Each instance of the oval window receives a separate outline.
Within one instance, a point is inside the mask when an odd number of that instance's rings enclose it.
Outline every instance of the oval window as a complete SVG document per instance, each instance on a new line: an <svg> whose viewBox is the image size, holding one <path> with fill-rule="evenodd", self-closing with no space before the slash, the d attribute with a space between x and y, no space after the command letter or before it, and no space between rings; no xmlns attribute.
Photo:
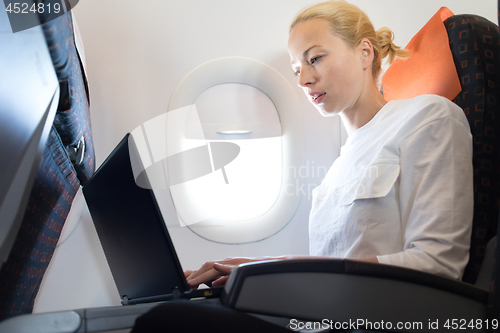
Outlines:
<svg viewBox="0 0 500 333"><path fill-rule="evenodd" d="M251 59L236 57L228 57L213 60L197 67L181 81L171 96L167 113L150 120L132 132L139 159L133 167L137 185L158 190L168 187L181 225L187 227L200 236L216 242L238 244L262 240L280 231L293 218L301 199L302 180L296 175L303 163L303 132L298 102L291 86L278 72L267 65Z"/></svg>
<svg viewBox="0 0 500 333"><path fill-rule="evenodd" d="M202 177L189 181L189 192L197 206L209 216L216 219L226 221L239 221L256 218L267 212L275 203L280 192L282 176L282 161L281 128L277 111L269 97L261 91L249 85L232 83L214 86L206 90L197 97L194 103L196 107L205 138L209 141L216 141L228 142L238 145L240 149L238 156L224 167L225 176L221 169Z"/></svg>

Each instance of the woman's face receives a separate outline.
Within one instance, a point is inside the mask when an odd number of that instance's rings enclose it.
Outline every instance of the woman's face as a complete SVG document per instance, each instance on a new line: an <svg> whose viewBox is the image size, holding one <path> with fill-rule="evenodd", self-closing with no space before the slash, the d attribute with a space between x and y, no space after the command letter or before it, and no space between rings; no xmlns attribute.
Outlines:
<svg viewBox="0 0 500 333"><path fill-rule="evenodd" d="M342 39L332 32L329 22L323 19L314 19L296 24L291 32L288 43L288 49L291 59L292 68L298 78L298 85L302 88L311 102L323 116L330 116L356 106L361 95L366 77L364 70L366 61L362 60L363 50L361 46L349 47Z"/></svg>

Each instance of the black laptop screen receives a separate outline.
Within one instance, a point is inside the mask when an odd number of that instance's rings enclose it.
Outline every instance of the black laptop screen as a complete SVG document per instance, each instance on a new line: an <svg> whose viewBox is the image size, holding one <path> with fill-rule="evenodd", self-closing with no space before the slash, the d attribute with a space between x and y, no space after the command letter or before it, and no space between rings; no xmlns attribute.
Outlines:
<svg viewBox="0 0 500 333"><path fill-rule="evenodd" d="M84 195L106 257L116 284L122 298L134 299L172 293L172 289L178 288L181 293L188 289L181 267L152 190L142 188L136 185L131 165L127 134L96 172L83 190Z"/></svg>

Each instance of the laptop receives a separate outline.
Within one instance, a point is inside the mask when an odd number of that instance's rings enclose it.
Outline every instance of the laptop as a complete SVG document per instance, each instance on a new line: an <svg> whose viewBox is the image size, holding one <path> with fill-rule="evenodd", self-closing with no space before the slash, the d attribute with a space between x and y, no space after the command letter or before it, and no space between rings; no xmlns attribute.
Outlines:
<svg viewBox="0 0 500 333"><path fill-rule="evenodd" d="M83 192L108 264L124 305L170 300L179 298L218 297L222 293L223 287L217 288L190 290L171 239L154 195L153 190L142 188L136 185L131 164L128 141L131 134L127 134L103 163L83 188Z"/></svg>

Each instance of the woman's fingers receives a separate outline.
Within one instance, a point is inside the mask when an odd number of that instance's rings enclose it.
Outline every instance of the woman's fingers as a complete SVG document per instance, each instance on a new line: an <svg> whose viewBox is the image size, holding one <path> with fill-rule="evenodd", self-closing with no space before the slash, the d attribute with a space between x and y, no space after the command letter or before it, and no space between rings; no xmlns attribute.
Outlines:
<svg viewBox="0 0 500 333"><path fill-rule="evenodd" d="M229 275L236 265L232 265L220 264L214 261L213 268L199 275L193 276L188 279L188 283L192 288L197 286L202 283L212 282L213 286L223 285L228 275Z"/></svg>
<svg viewBox="0 0 500 333"><path fill-rule="evenodd" d="M189 285L193 288L193 287L197 287L198 285L206 282L210 282L216 279L220 276L220 273L214 269L211 270L206 272L196 277L192 278L187 281Z"/></svg>
<svg viewBox="0 0 500 333"><path fill-rule="evenodd" d="M223 276L221 277L220 277L214 281L212 282L212 286L214 287L221 286L225 285L226 281L228 278L228 276Z"/></svg>
<svg viewBox="0 0 500 333"><path fill-rule="evenodd" d="M192 273L187 278L188 281L196 278L199 276L200 276L213 269L213 264L215 263L211 261L205 263L197 270L191 271Z"/></svg>
<svg viewBox="0 0 500 333"><path fill-rule="evenodd" d="M221 275L229 275L234 268L238 266L237 265L233 265L223 264L216 262L214 264L214 269L217 270L220 274Z"/></svg>
<svg viewBox="0 0 500 333"><path fill-rule="evenodd" d="M234 268L243 263L249 262L256 261L256 259L244 258L227 258L227 259L215 261L205 262L200 269L196 270L185 271L185 275L188 283L192 289L197 288L200 284L209 282L213 282L213 286L219 285L223 285L228 277L225 276L229 275Z"/></svg>
<svg viewBox="0 0 500 333"><path fill-rule="evenodd" d="M183 272L185 273L184 274L186 279L194 272L196 271L192 270L187 270Z"/></svg>

